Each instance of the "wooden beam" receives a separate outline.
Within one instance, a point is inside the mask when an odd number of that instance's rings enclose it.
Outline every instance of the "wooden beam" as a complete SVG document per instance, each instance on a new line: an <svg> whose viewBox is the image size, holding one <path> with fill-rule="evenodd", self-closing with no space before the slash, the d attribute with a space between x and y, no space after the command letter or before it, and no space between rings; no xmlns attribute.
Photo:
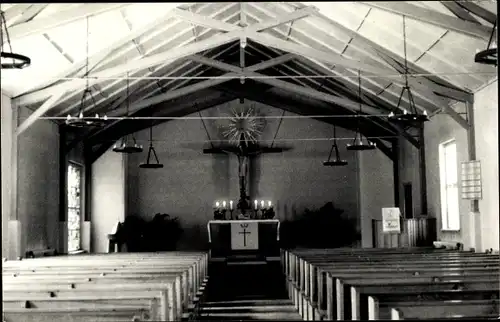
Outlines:
<svg viewBox="0 0 500 322"><path fill-rule="evenodd" d="M47 4L33 4L27 9L26 9L18 19L15 19L10 23L8 25L9 28L16 25L27 22L33 19L34 18L43 10L49 5Z"/></svg>
<svg viewBox="0 0 500 322"><path fill-rule="evenodd" d="M228 73L222 76L229 78L224 78L210 79L203 81L172 91L147 99L135 104L131 109L130 112L136 112L144 108L164 102L175 98L183 96L205 89L231 80L230 76L231 77L235 77L238 75L235 73ZM121 115L125 112L124 108L114 110L109 116L117 116Z"/></svg>
<svg viewBox="0 0 500 322"><path fill-rule="evenodd" d="M216 47L223 45L240 38L241 30L231 32L214 36L208 39L193 43L161 53L149 56L140 60L127 62L98 72L94 73L92 79L89 79L89 87L100 81L98 78L109 77L114 77L119 75L123 75L130 71L144 69L161 64L165 64L166 61L170 62ZM40 90L20 97L14 101L23 105L35 103L49 96L54 92L79 90L86 86L86 79L74 79L70 81L55 85L49 88Z"/></svg>
<svg viewBox="0 0 500 322"><path fill-rule="evenodd" d="M477 19L474 18L469 12L459 5L454 1L440 1L440 3L453 13L456 16L461 19L472 22L473 23L480 24Z"/></svg>
<svg viewBox="0 0 500 322"><path fill-rule="evenodd" d="M258 43L268 47L279 49L279 50L309 58L313 58L321 61L335 65L339 65L356 70L362 70L360 71L376 74L386 74L389 69L381 69L362 62L345 58L335 53L323 51L303 46L287 41L285 41L268 34L253 32L246 32L247 37Z"/></svg>
<svg viewBox="0 0 500 322"><path fill-rule="evenodd" d="M202 27L219 30L230 32L229 31L241 30L239 26L221 21L222 20L217 20L210 17L185 10L179 9L177 8L172 10L172 14L177 18L182 20Z"/></svg>
<svg viewBox="0 0 500 322"><path fill-rule="evenodd" d="M419 141L420 145L419 152L419 167L420 189L420 201L421 205L420 214L423 215L428 215L427 209L428 211L427 195L426 164L425 149L424 124L421 124L419 131Z"/></svg>
<svg viewBox="0 0 500 322"><path fill-rule="evenodd" d="M461 20L436 11L416 6L407 2L359 2L370 7L399 15L404 15L412 19L422 22L428 23L445 29L454 31L464 35L484 40L488 40L492 32L492 28Z"/></svg>
<svg viewBox="0 0 500 322"><path fill-rule="evenodd" d="M401 185L400 162L399 158L400 148L400 138L398 137L392 141L393 167L393 178L394 200L394 207L401 207L400 193Z"/></svg>
<svg viewBox="0 0 500 322"><path fill-rule="evenodd" d="M149 31L159 26L171 16L169 10L165 14L144 26L132 31L125 36L113 42L108 46L89 56L88 60L89 62L89 66L95 66L100 63L105 59L109 61L111 58L115 59L130 51L134 46L133 44L129 44L131 41L139 37ZM49 80L42 83L35 88L35 90L42 89L59 81L58 79L72 76L86 66L86 59L82 59L74 63L69 67L57 74ZM175 21L171 23L163 25L160 29L165 29L173 26L179 23L179 21ZM14 98L19 98L28 93L33 92L33 90L22 93Z"/></svg>
<svg viewBox="0 0 500 322"><path fill-rule="evenodd" d="M19 136L26 130L41 116L51 109L59 100L65 93L65 91L59 91L54 94L46 101L25 120L17 127L16 132L16 136Z"/></svg>
<svg viewBox="0 0 500 322"><path fill-rule="evenodd" d="M475 120L474 107L473 103L466 103L466 108L468 119L468 123L469 127L467 129L468 160L472 161L476 160L476 148L475 125ZM471 212L475 213L479 212L479 204L478 200L471 200Z"/></svg>
<svg viewBox="0 0 500 322"><path fill-rule="evenodd" d="M377 138L372 138L374 139L370 139L370 141L374 142L379 150L392 161L394 162L394 156L392 150L388 146L387 147L383 141Z"/></svg>
<svg viewBox="0 0 500 322"><path fill-rule="evenodd" d="M122 3L116 4L110 3L90 4L86 3L60 12L55 13L47 17L33 20L22 24L16 25L9 29L9 34L12 39L19 39L34 34L40 34L50 29L82 19L88 16L95 15L116 9L131 5L131 3Z"/></svg>
<svg viewBox="0 0 500 322"><path fill-rule="evenodd" d="M273 18L257 23L245 28L245 35L243 36L249 37L248 33L252 33L269 29L274 28L287 23L307 17L311 15L314 15L318 13L318 8L310 6L302 8L281 16Z"/></svg>
<svg viewBox="0 0 500 322"><path fill-rule="evenodd" d="M290 91L294 92L324 101L340 105L350 110L355 111L359 110L359 104L347 99L336 97L332 95L314 90L276 79L264 78L258 78L264 76L258 73L249 71L244 68L243 74L247 77L256 77L255 80L259 82ZM237 72L242 70L238 67L197 55L190 56L193 61L194 61L230 72ZM378 114L380 111L371 106L363 104L362 105L364 112L371 114Z"/></svg>
<svg viewBox="0 0 500 322"><path fill-rule="evenodd" d="M174 90L180 87L186 83L190 81L188 78L176 84L170 88L167 87L177 80L172 79L168 81L162 87L163 89ZM202 65L197 65L184 72L183 75L186 76L190 75L193 71L197 71L197 72L191 76L196 77L202 75L205 70L198 71L198 69L202 68ZM148 92L143 95L140 95L133 103L141 102L141 101L150 97L154 95L162 89L158 87L152 91ZM210 58L214 59L218 57L237 46L239 44L235 44L223 50L218 52ZM190 64L191 64L191 60L186 60L186 62L179 67L166 74L169 76L185 67ZM113 104L114 106L110 107L113 109L119 105ZM146 85L143 90L148 88L148 85ZM207 56L211 50L205 53Z"/></svg>
<svg viewBox="0 0 500 322"><path fill-rule="evenodd" d="M490 11L473 2L469 1L454 1L455 3L464 8L470 12L485 20L493 25L497 20L497 15Z"/></svg>
<svg viewBox="0 0 500 322"><path fill-rule="evenodd" d="M293 54L287 54L274 58L270 59L254 65L247 67L245 70L256 72L255 71L263 70L274 66L283 64L294 59L296 56Z"/></svg>
<svg viewBox="0 0 500 322"><path fill-rule="evenodd" d="M341 31L350 37L356 40L356 46L360 46L364 50L369 51L374 50L379 53L391 58L401 63L404 61L404 58L397 54L371 40L358 33L358 31L352 30L339 23L320 13L318 16L328 23L332 27ZM472 93L465 91L461 86L460 88L439 76L433 75L434 76L422 77L421 79L426 81L426 86L438 85L436 86L430 87L437 91L449 90L449 96L461 101L464 99L459 98L465 95L473 95ZM410 69L419 74L432 74L427 70L410 61L407 64ZM427 82L432 79L431 83Z"/></svg>
<svg viewBox="0 0 500 322"><path fill-rule="evenodd" d="M168 37L163 38L162 40L155 43L152 47L148 48L148 53L151 53L160 48L162 48L167 44L174 43L170 50L187 45L192 42L196 41L196 36L201 37L205 35L210 31L207 28L197 35L191 35L191 30L189 30L179 33L175 33ZM178 62L182 58L173 62L168 61L154 68L147 70L141 70L138 74L133 73L129 76L135 77L146 76L151 76L165 68ZM97 100L95 105L99 106L100 105L116 96L122 94L126 87L126 84L121 86L109 93L107 97L102 97ZM80 101L76 101L61 112L61 115L64 115L76 108L80 103ZM105 91L111 88L115 88L116 86L121 80L115 80L103 87L102 91ZM216 16L233 5L231 4L218 9L214 12L210 14L210 17ZM134 88L136 84L140 84L141 83L140 79L135 79L130 81L129 88ZM147 36L140 37L142 42L147 41L151 34ZM160 27L162 29L167 29L176 23ZM156 85L158 89L153 91L154 94L160 89L155 81L150 84ZM166 75L162 74L160 76L168 76L175 71L171 70ZM189 33L189 37L179 43L179 39L183 39ZM93 107L89 106L83 110L86 111ZM142 97L138 100L141 100L148 97ZM226 19L231 19L232 15ZM156 29L152 34L156 34ZM202 6L202 7L210 5L209 4ZM151 96L152 94L147 95Z"/></svg>
<svg viewBox="0 0 500 322"><path fill-rule="evenodd" d="M7 26L9 26L13 23L14 19L15 18L19 16L33 5L34 4L13 4L12 6L4 11L4 17L6 21Z"/></svg>

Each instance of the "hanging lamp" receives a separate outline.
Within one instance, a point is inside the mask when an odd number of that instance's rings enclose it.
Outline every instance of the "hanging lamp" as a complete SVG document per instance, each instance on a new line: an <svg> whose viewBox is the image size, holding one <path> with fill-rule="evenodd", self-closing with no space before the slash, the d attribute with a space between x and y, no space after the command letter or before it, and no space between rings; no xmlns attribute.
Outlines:
<svg viewBox="0 0 500 322"><path fill-rule="evenodd" d="M351 144L347 144L347 150L354 151L374 150L376 147L374 143L369 141L365 144L363 141L363 136L360 130L360 116L362 113L361 87L361 79L360 72L358 69L358 87L359 105L360 109L359 113L357 117L357 128L356 133Z"/></svg>
<svg viewBox="0 0 500 322"><path fill-rule="evenodd" d="M408 83L408 71L407 60L406 37L406 32L405 17L403 14L403 29L404 51L404 60L405 64L404 68L405 76L405 84L402 89L395 111L397 112L392 111L387 118L391 121L413 126L420 124L429 120L427 113L425 110L422 114L418 113L411 90ZM403 113L400 113L400 105L405 91L407 92L410 111L403 109Z"/></svg>
<svg viewBox="0 0 500 322"><path fill-rule="evenodd" d="M85 106L85 102L88 96L89 96L94 109L98 106L97 105L89 85L89 43L88 39L89 35L89 16L86 19L86 29L87 33L86 44L86 71L85 75L86 79L86 86L83 92L82 96L78 115L73 117L69 113L66 119L66 124L73 127L100 127L104 126L107 122L107 116L105 115L101 117L96 113L94 117L84 117Z"/></svg>
<svg viewBox="0 0 500 322"><path fill-rule="evenodd" d="M22 69L28 67L31 63L31 59L27 56L16 53L13 53L7 26L7 23L4 12L0 10L0 51L1 65L1 69ZM9 51L6 51L4 47L5 40L9 48Z"/></svg>
<svg viewBox="0 0 500 322"><path fill-rule="evenodd" d="M137 144L134 134L126 134L120 141L120 143L116 142L113 148L113 151L119 153L139 153L143 151L142 145ZM129 106L130 102L129 97L130 97L129 92L129 75L127 72L127 82L126 93L127 97L126 108L126 116L129 117Z"/></svg>
<svg viewBox="0 0 500 322"><path fill-rule="evenodd" d="M162 165L159 161L154 146L153 148L152 131L153 126L151 123L150 132L150 142L147 159L146 162L139 165L140 168L149 169L154 169L163 168L163 163ZM154 157L156 161L156 163L150 163L151 153Z"/></svg>
<svg viewBox="0 0 500 322"><path fill-rule="evenodd" d="M475 60L473 60L477 63L497 66L498 56L498 51L497 44L495 47L491 48L490 47L492 43L493 37L497 24L497 22L495 21L490 37L488 44L485 50L477 52L475 56Z"/></svg>
<svg viewBox="0 0 500 322"><path fill-rule="evenodd" d="M324 167L325 166L344 166L348 164L348 162L340 158L339 150L338 150L336 134L336 128L334 124L334 135L332 147L329 154L328 160L323 162ZM331 160L332 154L332 153L335 149L335 156L336 156L334 160Z"/></svg>

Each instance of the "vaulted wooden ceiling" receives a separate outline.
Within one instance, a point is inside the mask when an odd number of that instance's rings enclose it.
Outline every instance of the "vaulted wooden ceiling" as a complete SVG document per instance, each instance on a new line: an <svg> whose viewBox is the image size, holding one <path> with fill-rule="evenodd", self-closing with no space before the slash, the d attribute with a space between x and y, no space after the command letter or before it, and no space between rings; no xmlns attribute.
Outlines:
<svg viewBox="0 0 500 322"><path fill-rule="evenodd" d="M98 150L105 150L108 142L151 125L149 120L122 120L129 102L132 116L182 116L239 98L250 99L301 115L355 115L359 113L359 99L366 117L362 121L362 132L374 136L402 134L416 146L417 141L403 129L387 122L386 115L397 107L404 80L403 16L405 16L409 81L417 108L431 115L446 113L465 126L466 121L455 108L457 102L472 102L474 91L498 75L495 67L474 63L474 53L487 47L496 19L496 1L415 1L411 2L274 2L222 3L32 4L1 4L6 18L13 51L29 56L33 65L23 70L2 70L2 90L11 95L18 106L27 106L35 111L18 129L19 134L41 117L63 120L69 114L73 115L80 109L83 90L88 79L96 102L84 101L86 113L99 113L118 118L102 129L79 133L78 138ZM352 130L356 125L354 118L321 118ZM405 96L399 108L408 110L409 102ZM358 96L358 71L361 75L362 95ZM86 78L87 44L90 71ZM127 77L131 88L127 96Z"/></svg>

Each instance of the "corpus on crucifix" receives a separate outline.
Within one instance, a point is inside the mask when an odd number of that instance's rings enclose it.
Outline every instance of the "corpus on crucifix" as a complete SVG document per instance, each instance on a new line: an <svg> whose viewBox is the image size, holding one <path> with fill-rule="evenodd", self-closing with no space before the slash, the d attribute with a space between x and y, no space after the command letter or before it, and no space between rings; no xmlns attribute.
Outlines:
<svg viewBox="0 0 500 322"><path fill-rule="evenodd" d="M204 153L211 154L226 154L231 153L236 155L238 159L238 168L240 196L236 208L244 216L251 211L251 207L250 198L247 194L247 188L249 181L249 165L251 157L259 155L263 153L280 153L290 149L289 147L265 146L260 145L257 141L263 130L265 125L264 120L256 112L254 108L250 107L246 109L233 110L229 118L229 124L225 127L222 134L230 143L207 149L204 149Z"/></svg>

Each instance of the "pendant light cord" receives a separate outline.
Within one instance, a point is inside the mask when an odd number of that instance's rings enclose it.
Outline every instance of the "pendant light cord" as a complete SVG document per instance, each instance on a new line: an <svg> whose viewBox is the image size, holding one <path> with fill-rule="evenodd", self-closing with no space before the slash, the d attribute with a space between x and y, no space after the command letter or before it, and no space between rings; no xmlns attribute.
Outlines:
<svg viewBox="0 0 500 322"><path fill-rule="evenodd" d="M405 15L403 15L403 32L404 50L405 68L405 84L407 88L409 87L408 82L408 74L407 55L406 35L406 25L405 20L406 22Z"/></svg>
<svg viewBox="0 0 500 322"><path fill-rule="evenodd" d="M7 43L9 47L11 52L12 52L12 48L10 40L10 38L7 27L6 20L4 12L0 10L1 18L1 27L0 42L1 50L3 53L4 45L4 33L5 31L5 36L7 39Z"/></svg>

